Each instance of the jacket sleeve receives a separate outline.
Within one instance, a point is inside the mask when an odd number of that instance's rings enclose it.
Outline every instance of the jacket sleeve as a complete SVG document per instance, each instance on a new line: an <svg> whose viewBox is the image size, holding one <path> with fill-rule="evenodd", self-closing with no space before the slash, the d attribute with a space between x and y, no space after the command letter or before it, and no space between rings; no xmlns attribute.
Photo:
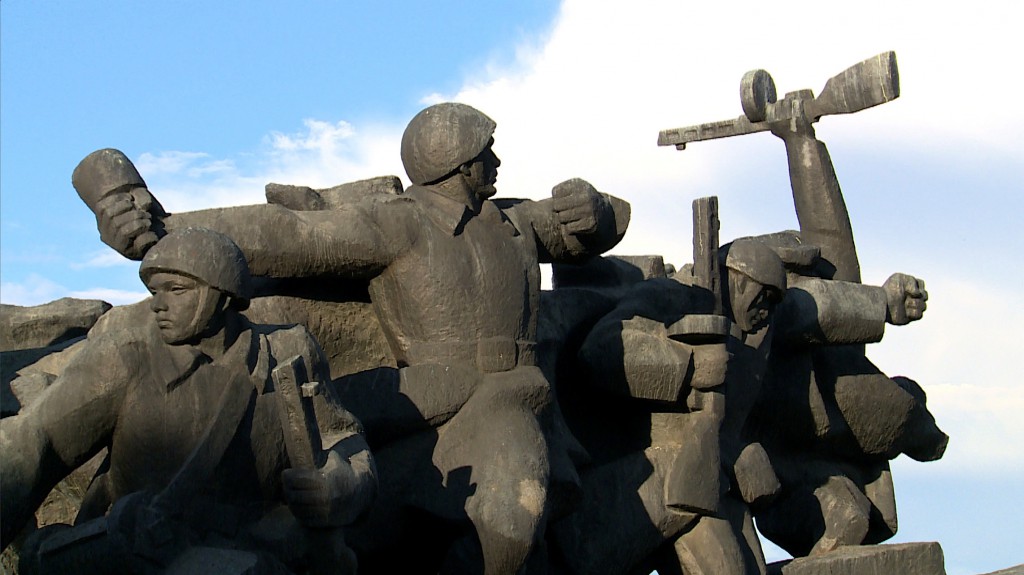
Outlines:
<svg viewBox="0 0 1024 575"><path fill-rule="evenodd" d="M101 337L88 340L64 371L37 399L19 414L0 421L0 461L4 476L0 486L2 543L4 548L26 523L53 487L71 472L109 444L128 383L133 379L131 356L136 347L115 337Z"/></svg>
<svg viewBox="0 0 1024 575"><path fill-rule="evenodd" d="M857 283L811 278L806 278L787 290L786 295L776 311L774 320L776 341L784 345L819 344L833 345L874 343L881 340L884 334L887 304L884 288Z"/></svg>
<svg viewBox="0 0 1024 575"><path fill-rule="evenodd" d="M347 204L334 209L317 211L294 211L278 205L268 204L232 207L174 214L166 217L163 222L167 231L187 227L202 227L223 233L232 239L243 252L253 275L279 278L329 276L352 278L370 278L376 275L409 246L416 236L418 221L408 199L399 197L380 198L371 197L362 202Z"/></svg>
<svg viewBox="0 0 1024 575"><path fill-rule="evenodd" d="M538 255L541 263L568 263L581 261L605 252L619 243L625 234L630 219L631 211L629 203L614 196L602 194L605 201L603 209L597 214L598 224L596 229L588 234L570 234L565 232L551 206L552 198L538 201L511 199L498 200L494 202L504 210L510 211L514 220L519 227L527 226L532 229L538 244Z"/></svg>

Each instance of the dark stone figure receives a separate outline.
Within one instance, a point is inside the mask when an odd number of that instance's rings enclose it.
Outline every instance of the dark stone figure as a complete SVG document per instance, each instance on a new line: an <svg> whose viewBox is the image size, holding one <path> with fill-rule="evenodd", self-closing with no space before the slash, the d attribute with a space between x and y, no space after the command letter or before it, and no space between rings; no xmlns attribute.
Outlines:
<svg viewBox="0 0 1024 575"><path fill-rule="evenodd" d="M253 325L241 315L251 296L250 274L240 251L227 237L207 230L186 228L167 235L147 251L139 273L152 294L149 317L143 323L91 336L59 377L20 414L0 421L0 457L2 461L2 530L4 547L18 533L52 486L106 446L108 454L89 487L74 526L54 524L33 533L20 551L22 573L292 572L355 573L355 558L339 530L367 509L376 487L374 466L357 421L327 392L312 399L306 454L294 451L293 430L280 417L287 395L275 373L291 358L307 367L314 382L328 376L321 349L304 328ZM300 458L313 459L318 465L299 468Z"/></svg>
<svg viewBox="0 0 1024 575"><path fill-rule="evenodd" d="M806 94L791 94L779 104L792 107L791 119L772 124L772 132L784 141L789 160L793 197L801 232L779 233L763 238L783 256L792 287L789 295L794 313L781 321L797 326L814 319L813 335L794 345L780 347L773 352L772 367L751 433L763 438L783 481L782 497L758 515L758 526L766 536L795 556L825 553L839 546L883 542L897 532L895 496L887 461L902 453L923 462L941 458L948 440L926 408L924 391L911 379L887 377L866 358L864 344L880 341L886 324L903 325L922 318L928 298L923 281L905 274L895 273L880 287L862 285L850 218L827 149L817 138L805 109ZM822 312L829 309L843 310L844 321L833 321Z"/></svg>
<svg viewBox="0 0 1024 575"><path fill-rule="evenodd" d="M850 219L828 153L811 126L824 115L856 112L899 96L894 54L885 52L831 78L818 98L806 89L777 100L771 77L761 69L743 76L740 118L661 132L663 146L768 130L785 142L799 230L738 239L719 247L717 198L694 201L694 261L677 271L658 256L596 257L620 242L630 219L629 205L577 178L561 182L545 200L494 199L500 161L494 150L495 121L474 108L453 102L429 106L411 120L401 140L401 157L412 186L391 175L322 189L268 183L267 204L168 214L125 155L111 148L89 154L74 171L73 186L95 215L101 239L126 257L142 261L140 275L154 295L148 302L78 314L39 330L38 311L0 308L0 324L13 326L2 346L22 354L2 371L4 418L0 424L2 545L17 537L53 486L69 475L92 477L74 524L45 525L19 542L23 572L148 573L414 573L710 575L832 571L854 575L921 564L927 573L942 573L938 545L887 546L876 553L857 546L885 541L897 528L890 460L902 453L924 462L942 457L947 440L927 408L923 389L907 377L887 377L866 358L865 345L881 340L886 327L920 320L928 301L923 280L895 273L881 286L862 285ZM766 566L757 531L799 558ZM541 293L539 263L554 263L554 290Z"/></svg>
<svg viewBox="0 0 1024 575"><path fill-rule="evenodd" d="M629 573L667 542L675 547L675 569L684 568L686 573L740 573L764 569L764 562L750 514L745 511L744 498L754 501L774 495L777 483L758 445L745 445L739 433L762 380L772 339L771 318L787 287L782 263L774 251L754 240L740 240L720 250L723 292L719 303L711 292L693 284L689 267L670 277L655 277L634 285L612 311L599 320L580 347L579 357L585 383L609 394L636 399L640 425L625 425L616 432L633 434L628 440L637 450L609 459L599 441L584 444L601 463L583 471L584 498L581 509L552 528L573 573ZM611 497L608 485L646 468L649 472L638 491L645 513L622 513L638 495L627 491ZM606 526L611 518L622 518L612 530ZM713 314L717 304L725 316Z"/></svg>
<svg viewBox="0 0 1024 575"><path fill-rule="evenodd" d="M299 278L342 288L349 279L368 280L368 295L399 370L382 370L372 382L374 394L338 383L345 402L372 430L385 425L388 441L374 448L382 479L380 505L370 516L371 533L359 544L382 563L381 570L407 565L410 558L397 552L439 532L451 532L447 542L424 549L418 564L453 573L500 573L533 572L546 562L540 542L552 504L552 491L570 494L578 482L569 454L574 442L566 432L546 378L536 366L535 347L540 289L539 262L582 260L614 246L624 234L629 214L628 205L575 178L555 186L549 200L492 200L500 161L492 148L495 122L470 106L448 103L429 107L412 119L402 139L402 160L414 185L400 195L373 195L326 210L298 211L271 204L165 215L149 193L121 191L105 195L95 206L102 239L128 257L136 257L139 237L199 225L225 233L239 245L255 275L273 278ZM408 532L409 544L402 545L403 527L425 514L431 532Z"/></svg>

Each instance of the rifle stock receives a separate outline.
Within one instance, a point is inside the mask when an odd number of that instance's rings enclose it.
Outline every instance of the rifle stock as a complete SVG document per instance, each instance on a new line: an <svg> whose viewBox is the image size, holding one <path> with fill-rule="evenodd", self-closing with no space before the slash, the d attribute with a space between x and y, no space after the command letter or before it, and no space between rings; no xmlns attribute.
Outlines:
<svg viewBox="0 0 1024 575"><path fill-rule="evenodd" d="M820 95L815 99L811 90L802 90L788 93L782 101L752 102L753 108L764 108L767 120L754 122L744 114L735 119L707 123L660 131L658 141L659 146L674 145L677 149L684 150L687 143L755 133L770 130L771 122L783 121L793 117L794 109L793 100L803 100L803 112L811 122L817 122L822 116L852 113L896 99L900 93L898 72L895 53L889 50L852 66L827 81ZM755 73L749 71L741 85L741 92L750 82L745 81ZM772 91L760 91L758 97L773 98ZM766 72L759 70L762 78L770 79ZM740 97L746 106L747 101Z"/></svg>

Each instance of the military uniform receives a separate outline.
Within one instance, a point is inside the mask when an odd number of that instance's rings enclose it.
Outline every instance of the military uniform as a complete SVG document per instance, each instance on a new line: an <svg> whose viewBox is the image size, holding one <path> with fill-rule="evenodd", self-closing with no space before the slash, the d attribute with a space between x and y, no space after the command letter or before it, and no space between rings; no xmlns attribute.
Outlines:
<svg viewBox="0 0 1024 575"><path fill-rule="evenodd" d="M239 336L223 356L214 361L190 345L168 345L161 340L154 320L135 328L94 333L61 375L39 399L18 416L3 420L3 524L21 525L58 480L106 446L108 459L89 489L76 525L102 516L111 504L135 493L157 494L177 483L200 482L199 488L184 489L188 496L174 503L187 530L189 545L267 549L273 542L259 540L270 516L282 517L281 471L290 466L271 373L277 362L299 354L310 368L311 377L325 378L326 364L319 347L303 327L274 328L246 323ZM351 464L359 479L355 504L340 520L340 525L349 522L366 507L375 488L375 470L357 421L331 398L318 397L315 404L324 442ZM220 413L239 400L247 404L221 457L207 477L176 479L206 436L215 432ZM275 562L302 565L303 549L280 549ZM241 376L240 393L231 398L226 393L231 375Z"/></svg>

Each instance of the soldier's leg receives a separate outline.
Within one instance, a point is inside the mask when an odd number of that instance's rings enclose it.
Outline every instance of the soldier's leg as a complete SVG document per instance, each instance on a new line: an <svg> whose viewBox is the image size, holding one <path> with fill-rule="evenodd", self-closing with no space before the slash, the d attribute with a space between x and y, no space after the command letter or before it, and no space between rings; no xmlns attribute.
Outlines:
<svg viewBox="0 0 1024 575"><path fill-rule="evenodd" d="M860 545L868 534L871 503L852 480L836 471L834 475L826 476L818 474L810 475L803 481L786 482L785 495L758 514L758 524L765 536L796 557L825 553L843 545Z"/></svg>
<svg viewBox="0 0 1024 575"><path fill-rule="evenodd" d="M582 474L583 498L576 512L548 525L548 539L552 546L552 552L569 572L590 575L617 575L631 572L660 547L699 518L696 512L671 508L666 501L666 477L680 459L679 454L687 447L676 444L654 446L587 470Z"/></svg>
<svg viewBox="0 0 1024 575"><path fill-rule="evenodd" d="M676 540L674 547L682 572L691 575L764 575L766 568L762 550L754 528L752 517L744 504L733 497L724 497L720 503L721 517L703 516L693 528L685 532Z"/></svg>
<svg viewBox="0 0 1024 575"><path fill-rule="evenodd" d="M454 547L442 572L461 573L483 572L489 575L536 572L546 563L540 543L547 514L549 475L549 456L547 443L537 416L551 404L550 388L537 368L520 368L512 371L488 375L481 386L455 417L440 429L433 459L444 477L446 490L466 493L464 508L474 531ZM474 564L476 557L482 558L482 565ZM478 541L479 556L474 550Z"/></svg>

